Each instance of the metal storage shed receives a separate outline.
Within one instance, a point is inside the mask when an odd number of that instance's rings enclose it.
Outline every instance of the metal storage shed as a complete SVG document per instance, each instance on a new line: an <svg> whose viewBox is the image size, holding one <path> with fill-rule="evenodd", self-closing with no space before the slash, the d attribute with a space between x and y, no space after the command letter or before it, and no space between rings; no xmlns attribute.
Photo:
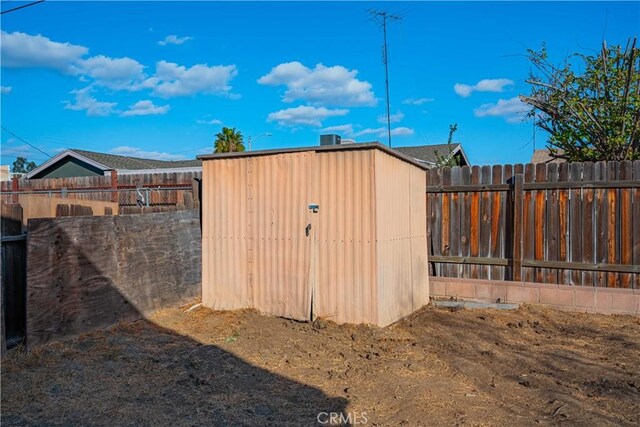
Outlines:
<svg viewBox="0 0 640 427"><path fill-rule="evenodd" d="M319 316L341 323L366 323L385 326L409 314L428 302L429 290L427 265L425 171L419 163L378 143L311 147L296 149L217 154L198 156L203 160L202 216L202 299L203 305L215 309L253 308L268 314L302 320L313 320Z"/></svg>

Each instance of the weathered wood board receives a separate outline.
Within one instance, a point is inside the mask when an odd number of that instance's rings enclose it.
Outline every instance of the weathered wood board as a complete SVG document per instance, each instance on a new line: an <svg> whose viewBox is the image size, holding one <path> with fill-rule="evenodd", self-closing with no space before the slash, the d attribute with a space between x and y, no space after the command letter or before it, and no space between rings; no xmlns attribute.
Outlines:
<svg viewBox="0 0 640 427"><path fill-rule="evenodd" d="M90 217L67 217L51 219L34 219L29 222L27 281L27 346L32 347L50 341L105 327L121 321L133 320L159 309L184 303L199 297L201 293L201 244L198 211L179 211L156 214Z"/></svg>
<svg viewBox="0 0 640 427"><path fill-rule="evenodd" d="M640 262L640 161L572 163L447 167L430 169L427 185L427 203L429 215L430 257L436 276L501 280L513 278L516 273L525 281L555 284L632 288L640 288L640 275L637 268ZM523 183L516 191L514 175L519 175Z"/></svg>
<svg viewBox="0 0 640 427"><path fill-rule="evenodd" d="M113 215L117 215L119 211L119 207L118 203L95 200L72 199L59 197L49 197L48 195L26 194L19 194L19 202L23 209L23 224L26 226L29 219L36 218L53 218L57 216L103 215L106 208L110 208Z"/></svg>

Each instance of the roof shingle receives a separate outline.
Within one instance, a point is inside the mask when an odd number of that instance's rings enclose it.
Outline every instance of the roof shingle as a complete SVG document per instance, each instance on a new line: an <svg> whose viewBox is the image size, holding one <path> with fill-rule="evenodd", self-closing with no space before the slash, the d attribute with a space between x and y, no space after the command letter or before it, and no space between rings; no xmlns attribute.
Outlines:
<svg viewBox="0 0 640 427"><path fill-rule="evenodd" d="M78 149L70 149L71 151L116 170L130 170L153 169L178 168L185 167L197 167L202 165L201 160L194 159L192 160L183 160L171 161L148 159L126 156L87 151Z"/></svg>

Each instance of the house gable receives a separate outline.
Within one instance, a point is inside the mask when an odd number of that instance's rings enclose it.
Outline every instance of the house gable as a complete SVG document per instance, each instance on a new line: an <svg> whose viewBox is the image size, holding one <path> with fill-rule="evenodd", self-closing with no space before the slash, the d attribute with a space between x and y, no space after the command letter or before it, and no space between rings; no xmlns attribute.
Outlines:
<svg viewBox="0 0 640 427"><path fill-rule="evenodd" d="M56 178L66 177L104 176L104 170L72 156L66 156L28 178L33 179Z"/></svg>

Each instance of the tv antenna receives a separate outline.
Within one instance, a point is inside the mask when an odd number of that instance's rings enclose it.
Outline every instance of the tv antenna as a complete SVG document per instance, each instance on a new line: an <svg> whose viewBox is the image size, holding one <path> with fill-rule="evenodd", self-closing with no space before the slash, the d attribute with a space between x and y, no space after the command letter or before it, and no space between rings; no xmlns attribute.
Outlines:
<svg viewBox="0 0 640 427"><path fill-rule="evenodd" d="M382 50L382 61L385 67L386 104L388 139L388 144L391 148L390 104L389 89L388 58L387 35L387 22L399 21L403 18L398 15L392 14L386 11L373 9L369 9L368 11L371 16L371 20L374 20L383 29L384 43Z"/></svg>

